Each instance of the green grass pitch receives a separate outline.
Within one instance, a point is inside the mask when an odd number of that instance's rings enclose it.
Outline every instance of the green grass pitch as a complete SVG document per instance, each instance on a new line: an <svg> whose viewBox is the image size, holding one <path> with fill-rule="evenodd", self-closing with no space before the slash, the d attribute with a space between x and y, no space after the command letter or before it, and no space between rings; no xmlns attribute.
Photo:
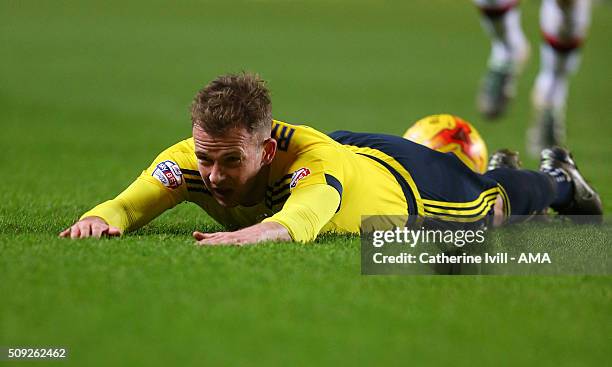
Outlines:
<svg viewBox="0 0 612 367"><path fill-rule="evenodd" d="M477 12L468 1L442 0L383 1L184 1L6 1L0 5L0 161L2 168L0 199L0 346L67 346L71 354L65 364L78 366L145 365L437 365L580 366L609 364L610 352L612 289L610 276L510 277L360 276L358 237L325 237L310 245L270 244L256 247L198 248L192 245L191 230L219 228L195 207L183 203L142 230L119 240L60 241L56 234L87 209L121 191L165 147L191 134L187 108L195 92L217 74L246 70L257 71L270 82L275 117L293 123L304 123L325 131L344 129L400 134L415 120L431 113L452 112L474 122L492 150L507 146L524 151L523 134L529 119L529 91L538 66L538 1L523 2L523 24L532 45L532 58L519 84L519 95L506 117L494 125L483 122L475 111L474 95L488 53L488 42L480 28ZM580 71L572 80L568 112L569 143L581 168L601 193L607 214L612 213L611 116L612 5L601 0L594 6L593 23ZM534 169L537 162L523 157L524 164Z"/></svg>

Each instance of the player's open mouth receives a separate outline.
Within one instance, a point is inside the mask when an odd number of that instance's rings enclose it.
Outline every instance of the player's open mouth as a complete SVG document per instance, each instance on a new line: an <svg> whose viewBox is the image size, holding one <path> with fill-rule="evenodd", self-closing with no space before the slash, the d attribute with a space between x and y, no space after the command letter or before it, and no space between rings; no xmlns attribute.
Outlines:
<svg viewBox="0 0 612 367"><path fill-rule="evenodd" d="M214 188L213 190L212 188L212 193L216 196L223 198L228 197L231 193L233 190L229 188Z"/></svg>

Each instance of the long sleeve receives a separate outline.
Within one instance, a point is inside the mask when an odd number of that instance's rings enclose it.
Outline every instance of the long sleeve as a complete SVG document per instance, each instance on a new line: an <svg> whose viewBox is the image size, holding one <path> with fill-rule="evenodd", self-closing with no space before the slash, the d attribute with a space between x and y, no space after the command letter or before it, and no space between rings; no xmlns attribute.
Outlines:
<svg viewBox="0 0 612 367"><path fill-rule="evenodd" d="M123 232L137 229L148 223L166 210L171 208L180 202L179 197L170 193L166 188L159 184L145 178L139 176L131 185L115 198L102 203L82 215L81 219L91 216L102 217L109 225L117 227Z"/></svg>
<svg viewBox="0 0 612 367"><path fill-rule="evenodd" d="M315 239L324 225L328 223L335 213L339 206L341 198L338 191L330 185L322 184L317 184L294 190L280 211L271 217L265 219L263 222L275 222L284 226L288 231L293 240L297 242L307 242Z"/></svg>

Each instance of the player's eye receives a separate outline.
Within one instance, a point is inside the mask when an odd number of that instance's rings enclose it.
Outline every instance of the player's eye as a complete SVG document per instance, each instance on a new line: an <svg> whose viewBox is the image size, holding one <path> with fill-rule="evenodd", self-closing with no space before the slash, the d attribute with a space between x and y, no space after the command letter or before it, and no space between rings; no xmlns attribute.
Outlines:
<svg viewBox="0 0 612 367"><path fill-rule="evenodd" d="M230 156L225 159L226 163L234 165L239 164L240 164L242 160L241 157L237 156Z"/></svg>
<svg viewBox="0 0 612 367"><path fill-rule="evenodd" d="M212 165L214 163L213 160L208 157L198 157L199 162L204 165Z"/></svg>

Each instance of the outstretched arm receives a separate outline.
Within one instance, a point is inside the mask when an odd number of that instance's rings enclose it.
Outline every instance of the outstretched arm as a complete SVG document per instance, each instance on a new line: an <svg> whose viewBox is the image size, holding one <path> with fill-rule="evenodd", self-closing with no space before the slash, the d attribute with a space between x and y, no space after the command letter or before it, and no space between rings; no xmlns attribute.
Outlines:
<svg viewBox="0 0 612 367"><path fill-rule="evenodd" d="M308 242L315 239L323 227L333 216L340 204L340 195L335 189L328 185L322 184L317 184L294 190L280 212L258 224L233 232L224 232L210 233L194 232L193 235L200 245L213 245L234 244L238 245L251 244L267 241L285 241Z"/></svg>
<svg viewBox="0 0 612 367"><path fill-rule="evenodd" d="M81 216L79 221L60 233L60 237L81 238L94 237L98 238L104 235L117 236L125 232L137 229L148 223L166 210L177 204L178 197L169 193L167 189L145 176L141 176L113 200L107 201L98 205Z"/></svg>
<svg viewBox="0 0 612 367"><path fill-rule="evenodd" d="M69 228L60 233L60 237L80 238L91 237L99 237L103 235L115 236L142 227L168 209L187 199L187 189L179 167L191 168L195 166L195 159L192 139L186 139L168 148L158 155L147 169L126 189L114 199L103 202L81 216L79 220Z"/></svg>
<svg viewBox="0 0 612 367"><path fill-rule="evenodd" d="M197 240L199 245L238 245L253 244L266 241L291 241L292 239L288 231L283 225L272 222L261 223L231 232L222 232L210 233L194 232L193 237Z"/></svg>

